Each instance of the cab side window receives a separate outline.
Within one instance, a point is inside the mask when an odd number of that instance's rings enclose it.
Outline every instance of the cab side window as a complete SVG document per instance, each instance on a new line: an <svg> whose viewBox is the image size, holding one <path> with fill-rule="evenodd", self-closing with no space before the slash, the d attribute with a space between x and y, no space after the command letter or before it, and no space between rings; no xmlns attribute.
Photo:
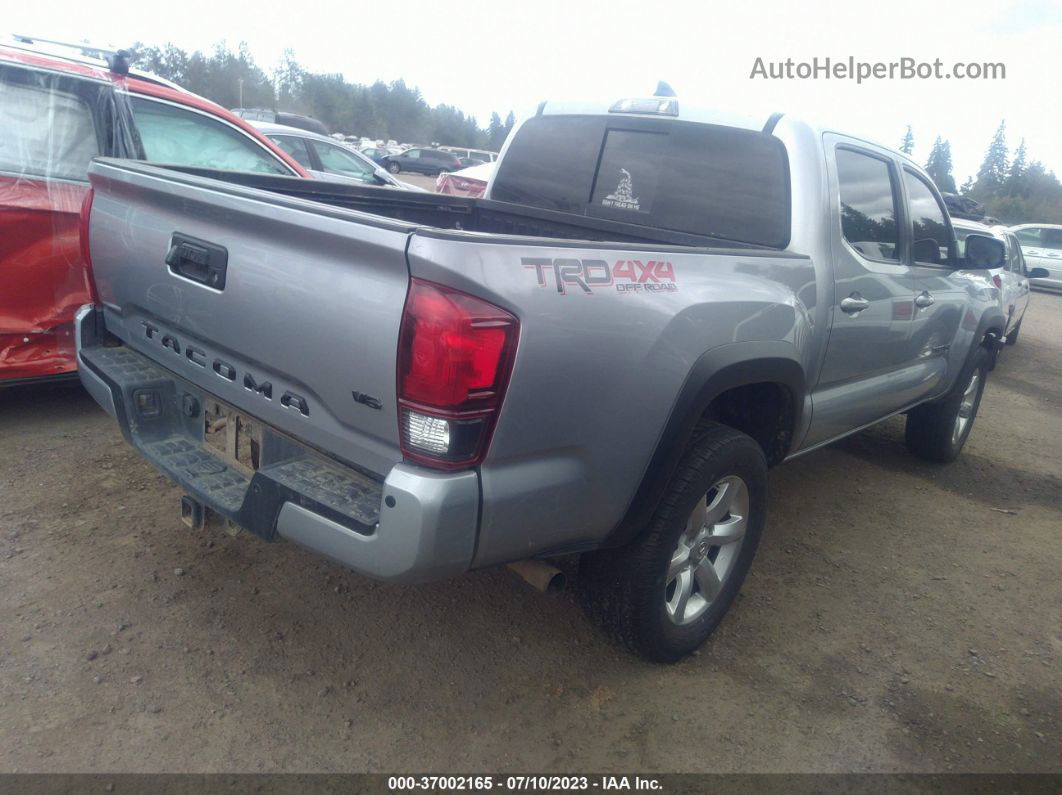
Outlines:
<svg viewBox="0 0 1062 795"><path fill-rule="evenodd" d="M926 182L919 176L905 169L904 179L908 197L908 206L913 228L913 257L916 263L934 265L947 264L949 257L951 235L945 213L935 195Z"/></svg>
<svg viewBox="0 0 1062 795"><path fill-rule="evenodd" d="M865 257L876 260L899 261L899 239L895 195L890 166L886 160L865 153L839 147L836 151L837 162L842 233L846 241Z"/></svg>
<svg viewBox="0 0 1062 795"><path fill-rule="evenodd" d="M132 97L131 102L134 119L137 126L147 159L154 162L226 170L290 175L291 171L267 149L236 129L208 116L160 102Z"/></svg>

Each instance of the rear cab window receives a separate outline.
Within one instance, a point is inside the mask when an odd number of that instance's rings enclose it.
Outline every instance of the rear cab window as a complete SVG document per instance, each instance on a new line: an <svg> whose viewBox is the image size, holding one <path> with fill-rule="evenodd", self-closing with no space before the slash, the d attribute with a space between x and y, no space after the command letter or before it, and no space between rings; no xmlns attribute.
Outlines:
<svg viewBox="0 0 1062 795"><path fill-rule="evenodd" d="M761 132L701 123L634 117L548 115L531 118L520 127L500 164L491 195L494 200L636 224L739 243L783 249L790 239L790 198L788 161L784 146L775 136Z"/></svg>

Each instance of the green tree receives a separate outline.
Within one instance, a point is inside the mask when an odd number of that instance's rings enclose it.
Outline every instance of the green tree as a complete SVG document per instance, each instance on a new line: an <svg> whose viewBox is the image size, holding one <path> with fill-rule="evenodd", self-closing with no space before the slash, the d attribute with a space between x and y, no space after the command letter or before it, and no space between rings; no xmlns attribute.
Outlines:
<svg viewBox="0 0 1062 795"><path fill-rule="evenodd" d="M498 151L504 142L507 132L499 114L495 112L491 116L487 129L488 145L491 150Z"/></svg>
<svg viewBox="0 0 1062 795"><path fill-rule="evenodd" d="M272 75L268 75L254 61L245 43L241 43L234 52L223 42L212 53L188 52L168 43L161 47L135 46L137 67L156 74L227 107L263 107L309 115L320 120L333 131L417 143L437 143L479 148L502 143L516 120L511 112L504 125L496 113L492 118L495 127L493 139L477 123L475 118L450 105L429 106L416 87L407 86L401 79L389 84L378 81L370 85L348 83L341 74L313 74L302 67L291 50L286 50Z"/></svg>
<svg viewBox="0 0 1062 795"><path fill-rule="evenodd" d="M997 194L1003 186L1008 174L1008 152L1006 144L1004 119L1000 124L991 141L983 162L977 174L973 190L976 197L980 200Z"/></svg>
<svg viewBox="0 0 1062 795"><path fill-rule="evenodd" d="M904 135L900 147L900 151L910 156L914 148L914 138L911 125L907 125L905 134Z"/></svg>
<svg viewBox="0 0 1062 795"><path fill-rule="evenodd" d="M1019 146L1016 150L1007 175L1005 186L1005 191L1007 195L1023 195L1025 192L1025 177L1027 165L1026 163L1027 155L1025 140L1021 139Z"/></svg>
<svg viewBox="0 0 1062 795"><path fill-rule="evenodd" d="M937 136L926 164L926 171L941 192L955 193L956 185L952 171L952 163L950 143Z"/></svg>

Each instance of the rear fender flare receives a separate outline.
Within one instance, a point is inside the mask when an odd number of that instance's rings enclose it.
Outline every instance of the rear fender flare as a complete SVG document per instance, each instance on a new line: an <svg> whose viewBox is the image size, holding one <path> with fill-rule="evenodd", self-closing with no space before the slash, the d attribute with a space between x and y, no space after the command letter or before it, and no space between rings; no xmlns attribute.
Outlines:
<svg viewBox="0 0 1062 795"><path fill-rule="evenodd" d="M634 496L624 516L602 544L606 547L620 546L633 540L646 525L656 509L668 482L678 465L698 422L715 398L733 388L764 382L777 383L788 388L792 402L793 432L797 433L802 426L806 381L804 368L796 358L794 346L784 342L748 342L728 345L713 349L700 356L690 370L676 399Z"/></svg>

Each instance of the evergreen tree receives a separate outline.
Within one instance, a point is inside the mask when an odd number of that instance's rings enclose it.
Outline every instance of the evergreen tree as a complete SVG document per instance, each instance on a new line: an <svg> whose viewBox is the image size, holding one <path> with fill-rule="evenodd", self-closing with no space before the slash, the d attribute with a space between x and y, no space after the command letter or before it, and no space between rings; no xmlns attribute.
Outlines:
<svg viewBox="0 0 1062 795"><path fill-rule="evenodd" d="M491 116L489 124L487 129L488 145L491 150L499 151L507 135L507 131L499 115L495 112Z"/></svg>
<svg viewBox="0 0 1062 795"><path fill-rule="evenodd" d="M950 143L937 136L926 164L926 171L941 192L953 193L956 191L956 184L952 172L952 164Z"/></svg>
<svg viewBox="0 0 1062 795"><path fill-rule="evenodd" d="M996 195L1003 186L1008 174L1008 155L1005 137L1005 120L1000 123L993 137L977 175L973 191L978 194L978 198L985 198Z"/></svg>
<svg viewBox="0 0 1062 795"><path fill-rule="evenodd" d="M1009 195L1021 195L1024 191L1024 187L1026 171L1026 159L1027 155L1025 142L1023 138L1015 152L1014 157L1011 163L1006 182L1006 193Z"/></svg>
<svg viewBox="0 0 1062 795"><path fill-rule="evenodd" d="M914 144L914 139L911 125L907 125L906 131L901 142L900 149L903 153L909 155L913 152Z"/></svg>

